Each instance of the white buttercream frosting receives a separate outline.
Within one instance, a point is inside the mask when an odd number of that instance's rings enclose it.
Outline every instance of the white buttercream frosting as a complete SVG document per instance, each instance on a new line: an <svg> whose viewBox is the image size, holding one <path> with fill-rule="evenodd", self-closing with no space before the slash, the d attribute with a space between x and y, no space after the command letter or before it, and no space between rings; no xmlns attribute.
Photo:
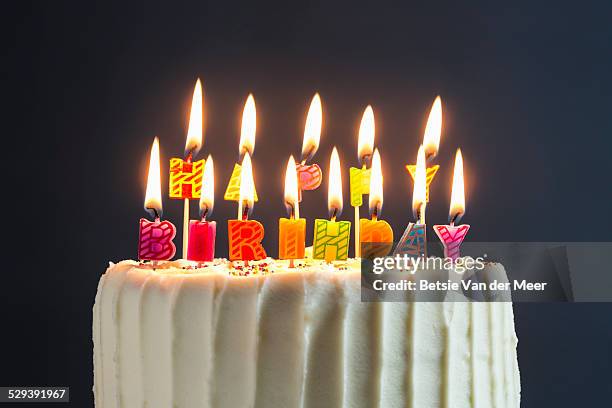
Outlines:
<svg viewBox="0 0 612 408"><path fill-rule="evenodd" d="M508 302L361 302L359 262L353 261L336 266L310 260L307 266L291 269L286 262L267 259L260 263L262 273L237 275L230 272L229 263L221 259L202 268L188 261L161 262L155 269L130 260L111 265L100 280L93 311L94 391L96 408L134 407L195 408L338 408L520 407L520 386L512 305ZM505 276L502 265L490 264L488 268L499 276Z"/></svg>

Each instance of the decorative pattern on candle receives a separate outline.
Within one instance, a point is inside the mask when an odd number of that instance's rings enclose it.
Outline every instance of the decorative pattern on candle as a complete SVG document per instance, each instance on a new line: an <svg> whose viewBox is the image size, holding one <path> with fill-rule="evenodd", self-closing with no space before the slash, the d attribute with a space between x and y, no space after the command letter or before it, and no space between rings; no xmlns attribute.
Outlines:
<svg viewBox="0 0 612 408"><path fill-rule="evenodd" d="M308 165L300 163L297 163L296 166L298 177L298 198L301 203L302 190L315 190L321 185L322 181L322 171L320 167L316 164Z"/></svg>
<svg viewBox="0 0 612 408"><path fill-rule="evenodd" d="M173 240L176 234L176 228L170 221L151 221L141 218L140 221L138 255L138 259L143 260L169 260L175 255L176 249Z"/></svg>
<svg viewBox="0 0 612 408"><path fill-rule="evenodd" d="M348 257L348 253L350 238L350 231L351 223L348 221L330 221L323 219L315 219L315 225L313 247L313 259L323 259L329 262L333 260L346 260Z"/></svg>
<svg viewBox="0 0 612 408"><path fill-rule="evenodd" d="M203 159L195 162L187 162L180 158L170 158L169 194L170 198L177 199L191 199L200 197L203 175L203 170L205 162Z"/></svg>
<svg viewBox="0 0 612 408"><path fill-rule="evenodd" d="M401 255L405 254L411 257L427 257L426 227L425 225L421 224L410 223L404 232L396 247L394 253L395 255L399 254Z"/></svg>
<svg viewBox="0 0 612 408"><path fill-rule="evenodd" d="M370 182L370 178L371 170L369 169L350 167L350 201L352 207L359 207L364 203L362 198L363 194L369 194Z"/></svg>
<svg viewBox="0 0 612 408"><path fill-rule="evenodd" d="M279 221L279 259L301 259L305 258L305 243L306 223L306 219L293 219L281 218Z"/></svg>
<svg viewBox="0 0 612 408"><path fill-rule="evenodd" d="M390 225L386 221L378 220L360 219L360 241L361 251L360 253L363 258L371 258L372 256L376 256L380 257L385 256L390 252L391 245L393 242L393 231ZM388 245L375 245L377 244L390 244Z"/></svg>
<svg viewBox="0 0 612 408"><path fill-rule="evenodd" d="M224 199L227 201L239 201L240 195L241 166L239 164L235 164L231 177L224 195ZM254 193L254 201L257 202L258 198L257 193L253 185Z"/></svg>
<svg viewBox="0 0 612 408"><path fill-rule="evenodd" d="M187 257L188 260L203 262L208 262L214 259L216 228L216 221L203 221L191 220L189 226L189 235Z"/></svg>
<svg viewBox="0 0 612 408"><path fill-rule="evenodd" d="M467 223L459 226L441 225L434 225L434 230L444 246L444 256L453 260L455 260L460 257L460 246L468 232L470 227Z"/></svg>
<svg viewBox="0 0 612 408"><path fill-rule="evenodd" d="M266 251L261 243L264 237L264 228L262 224L254 220L228 220L229 244L229 260L242 260L246 261L263 259L267 257Z"/></svg>
<svg viewBox="0 0 612 408"><path fill-rule="evenodd" d="M430 185L434 178L440 167L439 165L435 165L431 167L427 167L426 172L426 202L429 202ZM406 165L406 168L414 181L415 176L416 172L416 165Z"/></svg>

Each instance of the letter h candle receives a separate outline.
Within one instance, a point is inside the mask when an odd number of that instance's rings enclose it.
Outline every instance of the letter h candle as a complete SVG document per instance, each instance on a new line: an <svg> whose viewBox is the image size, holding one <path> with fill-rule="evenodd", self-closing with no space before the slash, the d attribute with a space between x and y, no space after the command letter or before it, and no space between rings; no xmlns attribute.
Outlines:
<svg viewBox="0 0 612 408"><path fill-rule="evenodd" d="M313 259L320 259L330 262L334 260L346 260L348 257L348 252L350 240L350 231L351 223L348 221L336 221L336 219L341 213L343 204L342 195L342 184L340 164L338 153L335 146L331 154L329 177L328 200L328 206L331 220L316 219L315 224L313 244Z"/></svg>

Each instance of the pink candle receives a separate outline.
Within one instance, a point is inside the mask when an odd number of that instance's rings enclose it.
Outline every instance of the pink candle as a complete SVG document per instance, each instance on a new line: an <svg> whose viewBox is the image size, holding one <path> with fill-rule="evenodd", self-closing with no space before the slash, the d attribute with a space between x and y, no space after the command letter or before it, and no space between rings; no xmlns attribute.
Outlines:
<svg viewBox="0 0 612 408"><path fill-rule="evenodd" d="M189 235L187 255L188 260L200 262L208 262L214 259L216 231L216 221L207 221L206 219L212 212L214 205L214 165L212 157L209 155L205 162L201 194L199 203L200 207L201 220L191 220L189 224Z"/></svg>
<svg viewBox="0 0 612 408"><path fill-rule="evenodd" d="M458 149L456 155L454 170L449 217L450 220L449 225L434 225L434 230L444 246L444 253L445 257L455 260L460 257L460 246L469 230L470 226L466 224L458 226L455 225L461 218L465 212L465 199L463 169L463 161L461 151L462 150Z"/></svg>

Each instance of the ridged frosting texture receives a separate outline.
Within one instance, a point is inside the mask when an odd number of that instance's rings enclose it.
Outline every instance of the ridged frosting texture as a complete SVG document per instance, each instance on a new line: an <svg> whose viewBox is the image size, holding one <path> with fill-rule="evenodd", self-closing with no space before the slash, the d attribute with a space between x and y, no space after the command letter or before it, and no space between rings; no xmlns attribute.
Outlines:
<svg viewBox="0 0 612 408"><path fill-rule="evenodd" d="M253 408L407 408L520 407L520 386L512 305L508 302L397 302L391 303L361 302L359 269L355 265L343 271L322 263L308 268L291 270L280 264L271 275L230 276L225 264L194 270L183 269L179 263L166 263L155 271L143 268L133 261L124 261L110 266L100 280L93 310L94 376L95 403L97 408ZM504 274L502 265L492 264L486 267L499 269L496 273Z"/></svg>

